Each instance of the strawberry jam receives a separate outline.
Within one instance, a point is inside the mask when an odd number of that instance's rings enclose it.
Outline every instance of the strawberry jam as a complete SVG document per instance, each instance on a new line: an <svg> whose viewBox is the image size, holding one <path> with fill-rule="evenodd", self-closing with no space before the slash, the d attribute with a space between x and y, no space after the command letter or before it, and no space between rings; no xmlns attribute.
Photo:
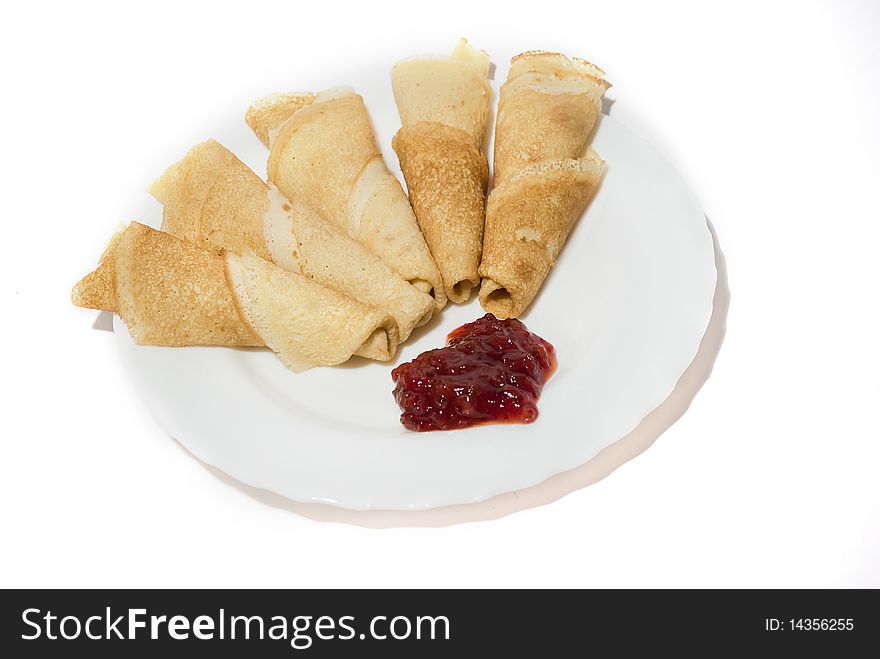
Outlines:
<svg viewBox="0 0 880 659"><path fill-rule="evenodd" d="M402 410L401 422L407 429L415 431L447 430L494 422L532 423L538 416L537 402L544 384L556 367L554 346L528 330L522 322L516 319L499 320L491 313L464 325L449 334L446 347L424 352L412 361L399 366L391 372L395 385L393 394Z"/></svg>

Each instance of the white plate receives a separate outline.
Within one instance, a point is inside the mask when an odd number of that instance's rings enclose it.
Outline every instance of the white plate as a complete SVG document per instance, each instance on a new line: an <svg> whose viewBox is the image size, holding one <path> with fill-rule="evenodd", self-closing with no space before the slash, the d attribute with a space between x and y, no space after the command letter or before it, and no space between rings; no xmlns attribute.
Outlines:
<svg viewBox="0 0 880 659"><path fill-rule="evenodd" d="M318 501L355 509L419 509L478 501L536 484L557 473L578 466L627 433L666 398L695 355L710 318L716 278L712 239L701 207L683 180L649 144L609 117L603 117L593 144L609 165L600 192L571 235L554 270L523 319L529 328L555 345L560 366L541 397L539 419L531 425L484 426L453 432L410 433L398 423L399 410L392 396L391 368L427 349L443 345L448 331L483 314L478 302L448 308L402 347L393 365L354 359L348 365L293 374L268 351L206 347L168 348L135 346L119 317L113 320L122 358L157 422L198 457L243 482L303 502ZM388 165L399 174L389 140L399 125L387 77L374 76L356 87L366 97ZM246 127L238 118L231 131L242 138L219 137L262 175L266 155L255 139L246 141Z"/></svg>

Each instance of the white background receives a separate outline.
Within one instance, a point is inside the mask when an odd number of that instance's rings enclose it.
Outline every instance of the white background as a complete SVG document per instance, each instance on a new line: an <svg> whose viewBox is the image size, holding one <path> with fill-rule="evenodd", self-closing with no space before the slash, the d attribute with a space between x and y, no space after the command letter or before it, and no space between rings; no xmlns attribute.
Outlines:
<svg viewBox="0 0 880 659"><path fill-rule="evenodd" d="M395 586L793 586L880 586L880 407L878 253L880 239L880 9L873 3L656 3L414 2L401 3L198 3L17 4L5 10L0 32L3 89L0 153L3 228L2 297L3 393L0 473L0 586L243 586L266 587ZM520 50L544 48L586 57L603 67L614 84L612 115L653 142L691 183L713 223L728 264L731 299L727 336L711 378L686 415L649 450L604 480L552 504L491 521L437 529L376 530L313 521L259 502L216 478L156 426L122 372L112 335L91 329L96 314L69 305L70 286L93 266L107 236L141 204L144 187L217 121L279 86L297 90L371 61L383 65L415 53L444 51L463 35L501 61Z"/></svg>

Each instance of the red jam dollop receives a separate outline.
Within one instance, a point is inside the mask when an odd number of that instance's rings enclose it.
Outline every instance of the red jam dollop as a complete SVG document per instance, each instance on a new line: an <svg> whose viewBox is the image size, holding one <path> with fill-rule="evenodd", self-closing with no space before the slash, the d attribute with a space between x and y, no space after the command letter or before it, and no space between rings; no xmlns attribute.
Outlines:
<svg viewBox="0 0 880 659"><path fill-rule="evenodd" d="M447 430L494 422L531 423L538 417L537 402L545 382L552 375L556 365L555 350L551 344L528 330L522 322L516 319L499 320L491 313L464 325L449 334L446 347L424 352L412 361L399 366L392 371L392 378L395 383L393 394L402 411L400 421L407 429L415 431Z"/></svg>

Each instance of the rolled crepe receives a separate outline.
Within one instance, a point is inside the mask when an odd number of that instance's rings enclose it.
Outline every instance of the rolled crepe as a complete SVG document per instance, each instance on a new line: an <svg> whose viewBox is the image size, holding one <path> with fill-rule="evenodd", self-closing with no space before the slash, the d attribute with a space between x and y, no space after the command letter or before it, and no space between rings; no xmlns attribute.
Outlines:
<svg viewBox="0 0 880 659"><path fill-rule="evenodd" d="M284 270L252 254L238 255L230 251L207 251L169 234L134 222L112 239L97 268L74 287L72 297L74 305L113 311L122 317L136 343L147 345L178 346L203 345L240 346L268 346L291 369L301 371L315 366L340 364L356 354L389 360L397 340L397 326L391 316L320 285L304 276Z"/></svg>
<svg viewBox="0 0 880 659"><path fill-rule="evenodd" d="M301 200L293 203L264 182L231 152L217 142L212 140L193 147L179 163L172 165L149 190L164 205L162 229L206 249L226 249L239 253L251 251L287 270L303 274L323 285L345 294L367 305L386 310L398 324L400 341L406 340L413 329L430 318L435 308L433 298L410 285L376 256Z"/></svg>
<svg viewBox="0 0 880 659"><path fill-rule="evenodd" d="M446 297L442 280L401 185L385 166L362 98L349 89L340 88L318 94L276 95L259 100L247 113L246 120L257 135L271 149L267 166L268 180L292 201L307 203L335 223L418 289L433 296L438 309L445 305Z"/></svg>
<svg viewBox="0 0 880 659"><path fill-rule="evenodd" d="M513 58L509 77L501 89L496 125L494 161L494 188L488 200L482 259L479 271L483 279L479 295L483 308L499 317L518 316L529 306L554 263L569 233L595 193L604 171L604 162L589 146L589 138L601 112L601 99L607 86L601 70L586 61L568 58L557 53L527 52Z"/></svg>
<svg viewBox="0 0 880 659"><path fill-rule="evenodd" d="M455 303L465 302L480 281L478 270L482 248L488 166L483 147L490 109L491 95L488 79L490 63L488 55L471 47L463 38L448 58L412 58L399 63L392 69L392 85L402 124L392 143L405 178L412 207L442 277L448 298Z"/></svg>

